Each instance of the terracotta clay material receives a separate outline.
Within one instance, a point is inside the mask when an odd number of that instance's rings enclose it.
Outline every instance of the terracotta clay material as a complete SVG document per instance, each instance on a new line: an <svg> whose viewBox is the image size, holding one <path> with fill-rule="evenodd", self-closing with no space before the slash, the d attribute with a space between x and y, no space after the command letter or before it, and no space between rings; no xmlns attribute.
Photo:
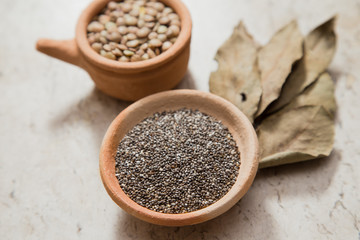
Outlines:
<svg viewBox="0 0 360 240"><path fill-rule="evenodd" d="M173 226L179 226L190 225L200 223L214 218L230 209L233 205L237 203L250 187L256 174L258 167L258 144L257 137L252 125L244 114L232 104L224 99L212 94L193 90L175 90L155 94L142 99L134 103L124 110L117 116L108 129L104 138L100 152L100 171L102 180L107 191L111 198L123 209L134 216L148 222L160 225ZM226 195L213 204L205 208L190 213L174 214L159 213L148 209L139 205L128 197L122 190L115 175L115 157L118 145L123 137L138 123L157 112L169 110L177 110L182 108L186 108L200 111L204 113L212 116L221 121L228 128L237 144L241 155L241 163L238 177L234 185Z"/></svg>
<svg viewBox="0 0 360 240"><path fill-rule="evenodd" d="M36 45L37 50L48 55L78 66L87 71L99 89L105 93L116 98L130 101L134 101L146 96L154 93L171 89L177 85L186 73L189 58L192 23L190 14L185 5L179 0L161 0L164 4L173 8L176 13L180 16L181 22L181 30L178 39L170 49L156 57L150 60L135 62L120 62L108 59L101 56L92 49L87 39L87 26L91 19L103 9L110 0L94 0L82 13L78 21L75 39L62 41L46 39L39 39Z"/></svg>

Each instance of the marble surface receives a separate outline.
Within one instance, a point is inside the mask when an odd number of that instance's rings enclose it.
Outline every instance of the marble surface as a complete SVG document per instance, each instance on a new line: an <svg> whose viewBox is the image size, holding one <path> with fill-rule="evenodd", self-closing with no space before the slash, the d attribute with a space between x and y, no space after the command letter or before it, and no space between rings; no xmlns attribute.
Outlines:
<svg viewBox="0 0 360 240"><path fill-rule="evenodd" d="M216 219L194 226L175 228L162 227L145 223L130 216L115 205L106 193L99 177L98 162L99 147L105 131L112 120L128 103L113 99L96 90L87 73L80 69L41 54L35 51L35 40L40 37L63 39L72 38L78 16L91 0L67 0L59 1L37 0L0 0L0 87L0 239L7 239L263 239L360 239L360 132L358 125L360 121L360 79L360 2L355 0L307 0L277 0L211 0L184 0L193 17L192 51L188 73L179 87L208 91L208 76L217 66L213 58L217 49L230 34L239 20L243 20L250 32L262 44L266 43L274 32L292 19L298 19L303 34L334 14L338 14L337 32L339 36L338 51L329 69L336 82L336 96L339 109L337 113L335 147L330 157L314 161L260 170L252 187L245 197L230 210Z"/></svg>

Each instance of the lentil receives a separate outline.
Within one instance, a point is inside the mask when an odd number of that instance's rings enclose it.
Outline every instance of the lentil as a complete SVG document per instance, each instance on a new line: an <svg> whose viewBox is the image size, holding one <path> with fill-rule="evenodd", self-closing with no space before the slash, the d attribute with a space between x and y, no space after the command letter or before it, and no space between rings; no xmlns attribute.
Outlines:
<svg viewBox="0 0 360 240"><path fill-rule="evenodd" d="M120 2L110 1L104 9L96 16L92 20L87 26L88 36L88 41L92 48L102 56L111 59L121 61L138 61L150 59L168 50L177 39L180 31L180 17L169 7L164 5L163 3L152 0L125 0ZM153 49L150 52L144 53L149 47ZM108 47L113 46L121 43L121 47ZM141 48L144 52L138 52Z"/></svg>

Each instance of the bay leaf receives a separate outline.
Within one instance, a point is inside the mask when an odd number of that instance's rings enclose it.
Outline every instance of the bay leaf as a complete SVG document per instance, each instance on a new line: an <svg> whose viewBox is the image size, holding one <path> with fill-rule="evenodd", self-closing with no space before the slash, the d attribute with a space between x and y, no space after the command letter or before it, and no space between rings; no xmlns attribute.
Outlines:
<svg viewBox="0 0 360 240"><path fill-rule="evenodd" d="M327 111L321 106L302 106L286 111L282 110L266 118L260 125L257 130L261 152L260 168L274 166L312 159L328 156L331 152L334 141L334 121Z"/></svg>
<svg viewBox="0 0 360 240"><path fill-rule="evenodd" d="M260 81L260 77L257 66L257 45L246 29L241 21L235 28L230 38L221 46L217 52L215 59L218 63L218 68L216 72L211 73L209 84L210 92L211 92L228 100L237 106L249 119L252 123L256 110L257 111L262 91Z"/></svg>
<svg viewBox="0 0 360 240"><path fill-rule="evenodd" d="M288 104L284 109L285 111L299 107L309 105L314 105L323 106L324 108L329 114L333 119L336 111L336 102L334 93L335 89L334 83L330 75L326 72L322 73L318 79L307 88L299 95Z"/></svg>
<svg viewBox="0 0 360 240"><path fill-rule="evenodd" d="M308 86L317 79L317 77L330 65L336 49L336 35L334 31L334 27L336 19L337 18L333 17L309 33L304 42L304 55L286 81L281 91L280 97L270 105L266 112L269 113L275 112L290 102L295 97L299 94Z"/></svg>
<svg viewBox="0 0 360 240"><path fill-rule="evenodd" d="M258 59L259 67L261 74L261 83L263 91L258 111L255 116L259 116L267 107L271 103L279 97L283 85L291 70L293 63L302 57L303 52L302 50L303 38L299 29L296 21L293 21L278 31L272 38L269 43L259 50Z"/></svg>

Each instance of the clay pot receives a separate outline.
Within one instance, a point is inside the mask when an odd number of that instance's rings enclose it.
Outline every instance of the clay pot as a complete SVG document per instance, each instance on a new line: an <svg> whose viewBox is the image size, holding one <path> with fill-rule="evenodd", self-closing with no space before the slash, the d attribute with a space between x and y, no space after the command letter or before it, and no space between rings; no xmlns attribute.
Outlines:
<svg viewBox="0 0 360 240"><path fill-rule="evenodd" d="M154 93L174 88L180 81L186 73L190 51L190 44L192 24L190 14L184 4L179 0L159 0L174 9L181 19L181 31L177 40L169 50L152 59L144 61L125 63L112 60L103 57L93 50L87 40L87 26L91 19L111 0L94 0L82 13L77 23L75 39L62 41L46 39L39 39L36 45L37 50L48 55L78 66L87 71L95 83L96 87L105 93L116 98L133 101Z"/></svg>
<svg viewBox="0 0 360 240"><path fill-rule="evenodd" d="M200 223L216 217L230 209L248 190L256 174L258 167L258 144L257 137L252 125L247 118L239 109L229 102L224 99L209 93L202 92L194 90L175 90L156 94L149 96L138 101L131 105L120 113L111 124L105 135L100 152L100 171L102 180L107 191L111 198L122 208L127 212L136 217L145 221L159 225L176 226L190 225ZM139 205L128 197L122 190L115 175L115 156L118 145L121 140L135 125L156 112L161 112L167 110L177 110L185 107L189 109L198 110L212 116L221 121L230 131L239 148L241 156L241 163L238 177L234 185L226 195L213 204L205 208L190 213L174 214L161 213L150 210Z"/></svg>

